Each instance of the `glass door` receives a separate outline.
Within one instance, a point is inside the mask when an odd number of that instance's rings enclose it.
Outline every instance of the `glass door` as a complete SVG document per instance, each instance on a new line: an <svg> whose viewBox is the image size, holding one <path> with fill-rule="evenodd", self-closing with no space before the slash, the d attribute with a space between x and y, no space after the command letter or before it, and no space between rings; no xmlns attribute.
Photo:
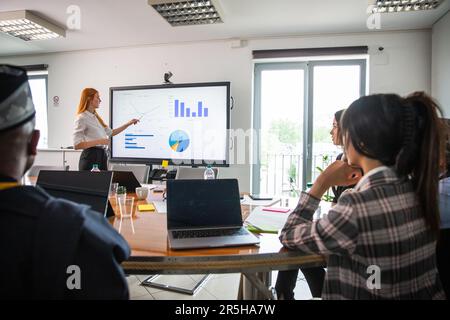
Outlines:
<svg viewBox="0 0 450 320"><path fill-rule="evenodd" d="M333 120L335 112L346 108L355 100L366 93L365 77L365 60L344 60L342 61L319 61L309 63L309 80L310 84L309 91L309 116L310 130L308 136L308 154L312 154L308 159L307 182L313 182L324 168L336 159L336 156L342 152L342 147L333 145L330 132L332 128Z"/></svg>
<svg viewBox="0 0 450 320"><path fill-rule="evenodd" d="M273 195L297 195L303 183L303 156L304 118L306 83L306 63L278 63L276 64L256 64L255 69L255 110L253 119L256 132L259 139L254 140L254 154L259 155L259 161L253 162L253 174L252 193L265 193Z"/></svg>
<svg viewBox="0 0 450 320"><path fill-rule="evenodd" d="M330 164L342 150L339 146L333 145L330 133L335 112L346 108L355 100L366 93L366 59L350 60L255 64L255 73L253 127L256 132L253 147L252 192L281 196L298 196L300 190L305 190L308 183L314 181L322 169Z"/></svg>

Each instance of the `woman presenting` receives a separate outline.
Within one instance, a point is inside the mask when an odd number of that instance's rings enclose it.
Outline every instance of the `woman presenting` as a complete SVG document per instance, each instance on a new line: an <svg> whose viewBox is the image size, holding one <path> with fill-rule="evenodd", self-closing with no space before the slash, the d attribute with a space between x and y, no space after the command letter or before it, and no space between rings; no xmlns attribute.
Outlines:
<svg viewBox="0 0 450 320"><path fill-rule="evenodd" d="M122 132L131 125L139 122L139 119L133 119L118 128L114 129L109 128L96 111L101 101L98 91L92 88L86 88L82 91L77 113L78 116L75 122L75 128L73 136L74 150L83 149L79 162L79 171L91 170L96 163L100 170L108 170L107 165L108 156L106 152L110 142L110 138Z"/></svg>

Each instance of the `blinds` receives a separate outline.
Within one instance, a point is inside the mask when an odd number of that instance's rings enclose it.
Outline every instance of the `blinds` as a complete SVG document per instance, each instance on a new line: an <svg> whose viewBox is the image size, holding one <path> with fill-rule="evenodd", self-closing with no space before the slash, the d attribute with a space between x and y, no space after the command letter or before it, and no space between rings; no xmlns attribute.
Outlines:
<svg viewBox="0 0 450 320"><path fill-rule="evenodd" d="M349 46L345 47L333 47L311 48L285 49L261 50L253 50L253 58L256 59L279 58L287 58L313 56L326 56L343 55L347 55L368 54L368 46Z"/></svg>
<svg viewBox="0 0 450 320"><path fill-rule="evenodd" d="M46 64L39 64L35 65L29 65L19 66L24 69L28 72L35 71L46 71L48 69L48 65Z"/></svg>

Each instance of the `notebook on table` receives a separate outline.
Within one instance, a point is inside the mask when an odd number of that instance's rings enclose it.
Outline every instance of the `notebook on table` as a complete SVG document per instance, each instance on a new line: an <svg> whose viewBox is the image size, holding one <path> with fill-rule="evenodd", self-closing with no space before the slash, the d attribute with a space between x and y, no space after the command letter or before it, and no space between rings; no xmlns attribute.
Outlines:
<svg viewBox="0 0 450 320"><path fill-rule="evenodd" d="M259 243L259 239L245 228L243 226L238 183L237 179L219 179L215 180L167 180L167 222L169 243L170 249L185 249L251 245Z"/></svg>

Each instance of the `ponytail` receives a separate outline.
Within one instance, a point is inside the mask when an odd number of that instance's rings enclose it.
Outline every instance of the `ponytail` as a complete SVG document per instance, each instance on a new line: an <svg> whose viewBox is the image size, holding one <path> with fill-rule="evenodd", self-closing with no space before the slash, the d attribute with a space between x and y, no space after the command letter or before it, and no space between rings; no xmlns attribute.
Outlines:
<svg viewBox="0 0 450 320"><path fill-rule="evenodd" d="M94 110L94 114L100 123L104 128L108 127L106 123L104 121L98 114L96 111L97 110Z"/></svg>
<svg viewBox="0 0 450 320"><path fill-rule="evenodd" d="M403 99L402 113L403 115L401 122L402 146L396 158L395 167L400 176L410 176L415 191L419 198L424 217L431 230L436 234L439 232L440 224L440 220L438 200L438 182L440 170L439 166L442 153L441 151L442 129L438 115L443 114L435 101L423 92L416 92Z"/></svg>
<svg viewBox="0 0 450 320"><path fill-rule="evenodd" d="M352 103L343 114L340 124L341 131L346 141L351 143L355 150L360 154L371 159L376 159L386 166L393 167L399 177L410 180L419 200L423 217L431 231L436 235L439 231L440 219L438 201L438 182L440 171L439 165L442 159L442 125L438 116L442 113L437 103L423 92L417 92L403 98L395 94L379 94L362 97Z"/></svg>

